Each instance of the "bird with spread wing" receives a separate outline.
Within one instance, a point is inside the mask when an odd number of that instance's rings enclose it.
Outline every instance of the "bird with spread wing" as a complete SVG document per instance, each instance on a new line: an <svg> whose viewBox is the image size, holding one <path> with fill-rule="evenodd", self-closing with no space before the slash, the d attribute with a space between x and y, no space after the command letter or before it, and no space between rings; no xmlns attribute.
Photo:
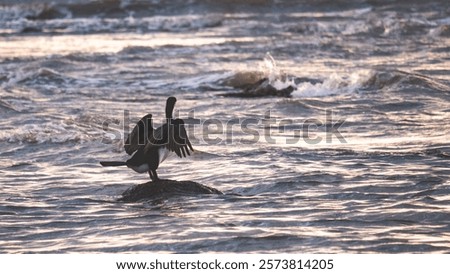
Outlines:
<svg viewBox="0 0 450 274"><path fill-rule="evenodd" d="M103 161L99 163L103 166L126 166L139 173L148 172L152 181L159 180L156 170L161 162L166 159L170 152L174 152L179 158L190 156L190 151L194 151L192 146L188 138L183 119L173 119L172 115L176 101L176 97L168 97L166 104L166 123L154 130L152 123L152 115L148 114L141 118L141 119L132 130L124 144L124 148L127 154L132 155L132 157L126 161Z"/></svg>

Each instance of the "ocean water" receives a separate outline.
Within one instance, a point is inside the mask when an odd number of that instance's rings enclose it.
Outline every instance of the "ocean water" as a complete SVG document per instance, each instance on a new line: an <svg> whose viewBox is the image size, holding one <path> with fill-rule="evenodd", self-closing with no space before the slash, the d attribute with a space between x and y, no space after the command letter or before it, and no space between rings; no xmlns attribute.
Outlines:
<svg viewBox="0 0 450 274"><path fill-rule="evenodd" d="M237 1L229 0L157 1L117 0L16 1L2 0L0 7L0 253L140 252L189 253L211 252L288 253L449 253L450 249L450 7L447 1L271 1L267 0ZM193 181L221 190L225 195L178 196L156 201L117 202L122 193L132 186L149 181L148 174L138 174L127 168L102 168L99 160L127 160L122 141L135 121L147 113L153 113L156 125L162 122L165 101L168 96L177 96L176 115L186 121L195 154L183 160L172 156L158 168L160 178ZM236 98L220 96L225 93L240 92L244 86L266 76L276 88L295 87L291 97Z"/></svg>

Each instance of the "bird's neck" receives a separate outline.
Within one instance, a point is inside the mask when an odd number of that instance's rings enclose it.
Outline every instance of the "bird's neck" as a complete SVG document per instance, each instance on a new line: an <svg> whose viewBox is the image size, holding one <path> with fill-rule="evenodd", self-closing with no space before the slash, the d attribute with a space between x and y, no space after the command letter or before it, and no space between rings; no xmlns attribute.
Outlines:
<svg viewBox="0 0 450 274"><path fill-rule="evenodd" d="M172 117L174 106L174 104L170 103L169 102L166 106L166 118L170 119L174 118Z"/></svg>

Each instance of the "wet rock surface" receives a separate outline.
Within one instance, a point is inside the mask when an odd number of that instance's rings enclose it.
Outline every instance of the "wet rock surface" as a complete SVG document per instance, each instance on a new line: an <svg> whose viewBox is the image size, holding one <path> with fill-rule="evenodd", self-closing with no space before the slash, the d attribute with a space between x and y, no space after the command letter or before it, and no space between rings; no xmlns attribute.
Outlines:
<svg viewBox="0 0 450 274"><path fill-rule="evenodd" d="M149 200L166 199L175 196L189 196L203 194L209 194L222 195L223 193L216 189L191 181L160 180L152 183L152 181L134 186L125 191L119 199L119 201L128 202L134 202L142 200Z"/></svg>
<svg viewBox="0 0 450 274"><path fill-rule="evenodd" d="M278 89L271 85L268 78L264 78L252 84L248 84L242 87L243 91L242 92L221 94L222 96L229 97L249 98L260 97L272 96L281 97L290 97L292 92L294 91L294 86L289 86L283 89Z"/></svg>

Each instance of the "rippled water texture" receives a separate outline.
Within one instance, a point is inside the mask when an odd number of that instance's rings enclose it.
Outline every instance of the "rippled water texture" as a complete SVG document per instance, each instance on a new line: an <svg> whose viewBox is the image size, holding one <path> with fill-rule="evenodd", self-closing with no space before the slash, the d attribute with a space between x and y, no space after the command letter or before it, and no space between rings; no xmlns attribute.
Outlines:
<svg viewBox="0 0 450 274"><path fill-rule="evenodd" d="M448 1L205 1L118 1L14 1L0 3L0 251L5 253L126 252L171 252L178 253L223 252L428 253L448 253L450 249L450 9ZM189 124L189 134L196 152L193 156L182 160L172 156L158 168L159 177L176 180L191 180L223 191L226 195L199 195L133 203L116 202L122 192L134 185L148 181L148 175L135 173L127 168L102 168L99 160L127 160L122 144L130 126L145 114L152 113L158 126L163 120L165 99L171 95L177 96L176 114ZM223 93L242 92L242 87L266 76L276 88L295 87L291 97L242 98L222 97ZM208 122L208 127L194 126L195 121ZM252 121L244 131L239 125L245 121Z"/></svg>

